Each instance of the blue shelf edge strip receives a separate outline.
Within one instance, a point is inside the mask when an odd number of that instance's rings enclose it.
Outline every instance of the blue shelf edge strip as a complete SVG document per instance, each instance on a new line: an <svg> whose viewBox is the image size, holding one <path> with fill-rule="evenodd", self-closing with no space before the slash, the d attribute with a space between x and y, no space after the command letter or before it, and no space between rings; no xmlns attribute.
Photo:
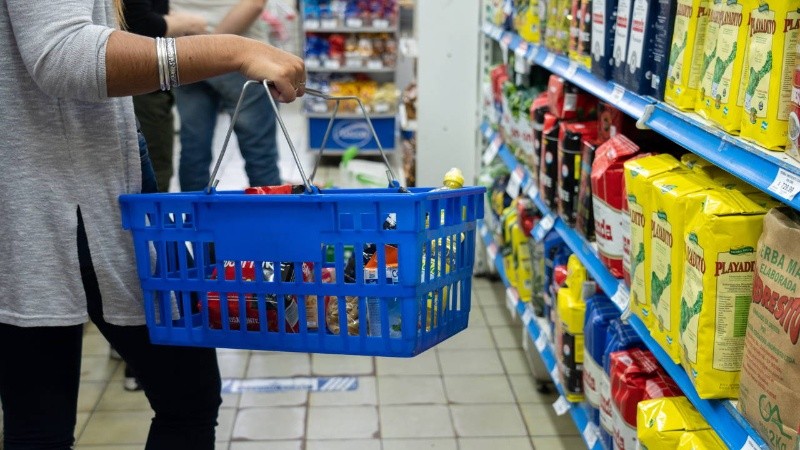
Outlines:
<svg viewBox="0 0 800 450"><path fill-rule="evenodd" d="M727 400L704 400L699 397L691 381L683 368L673 362L671 358L650 335L648 330L638 317L631 315L626 320L631 324L670 376L674 379L685 395L699 411L728 447L735 450L770 449L764 441ZM497 155L511 172L516 172L521 180L521 192L532 200L543 217L550 216L553 221L550 228L555 230L585 265L589 273L607 295L615 297L621 294L623 299L628 299L627 288L622 281L612 276L599 259L588 242L558 216L548 209L539 195L531 174L519 163L506 145L501 143ZM480 129L484 137L490 142L499 138L499 134L494 131L488 123L483 122ZM493 243L492 238L485 225L482 225L481 233L488 246ZM498 259L495 264L506 286L510 287L502 269L502 260ZM545 236L551 229L539 230L535 228L531 234ZM521 317L524 312L524 304L519 301L518 310ZM541 226L545 220L540 220L537 228ZM613 297L619 308L620 303Z"/></svg>
<svg viewBox="0 0 800 450"><path fill-rule="evenodd" d="M505 274L502 262L502 256L498 249L493 252L489 250L491 259L506 288L507 296L507 301L513 301L516 314L524 322L525 328L533 342L537 342L542 333L535 320L531 320L533 315L531 309L527 308L526 303L520 301L516 289L509 282ZM570 403L568 411L588 448L592 450L603 450L599 437L599 429L589 422L586 412L580 403ZM548 343L542 350L536 349L545 365L560 396L565 397L563 387L559 379L551 377L556 365L556 359L552 348ZM481 221L479 228L479 232L487 246L487 250L497 246L487 226Z"/></svg>
<svg viewBox="0 0 800 450"><path fill-rule="evenodd" d="M770 152L723 131L691 115L683 113L650 97L645 97L628 91L616 83L599 79L583 66L563 56L550 52L544 47L527 42L518 35L485 22L482 32L517 55L564 78L600 99L613 105L640 122L641 126L651 129L690 151L695 153L795 209L800 210L800 198L796 194L787 199L770 190L772 183L780 174L780 168L800 178L800 167L782 152Z"/></svg>

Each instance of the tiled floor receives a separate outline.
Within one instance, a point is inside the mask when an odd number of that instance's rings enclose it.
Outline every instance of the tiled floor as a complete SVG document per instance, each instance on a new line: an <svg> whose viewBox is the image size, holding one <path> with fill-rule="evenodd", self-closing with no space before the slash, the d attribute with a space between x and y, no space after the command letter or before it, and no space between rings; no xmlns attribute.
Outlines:
<svg viewBox="0 0 800 450"><path fill-rule="evenodd" d="M218 350L222 375L226 378L270 378L332 376L356 376L358 389L341 392L310 392L298 390L278 393L256 393L226 394L219 418L217 449L242 450L352 450L409 450L413 449L462 450L582 449L583 444L569 416L557 417L551 405L557 397L537 392L520 345L521 330L519 324L512 323L504 306L504 289L499 284L476 278L473 283L473 302L469 329L413 359L400 359ZM88 326L85 337L82 381L79 403L79 421L76 433L78 450L124 450L142 448L152 414L143 393L128 393L122 389L122 364L108 357L109 347L93 326Z"/></svg>
<svg viewBox="0 0 800 450"><path fill-rule="evenodd" d="M409 450L413 449L470 450L578 449L584 446L569 416L557 417L551 405L557 397L538 393L521 349L521 328L509 320L502 285L476 278L473 285L473 301L469 329L413 359L399 359L217 350L223 378L283 378L325 376L357 376L358 389L342 392L310 392L298 390L278 393L225 394L218 422L217 450ZM76 437L78 450L131 450L143 448L152 414L144 395L122 390L123 364L110 358L108 344L91 324L86 329ZM220 189L240 189L247 185L242 162L234 141L223 165ZM305 148L305 125L294 104L283 107L285 120L298 148ZM299 175L285 142L280 144L282 177L288 181L299 182ZM322 169L318 181L337 178L335 166ZM221 119L217 135L219 151L227 122ZM313 158L306 153L299 155L309 173Z"/></svg>

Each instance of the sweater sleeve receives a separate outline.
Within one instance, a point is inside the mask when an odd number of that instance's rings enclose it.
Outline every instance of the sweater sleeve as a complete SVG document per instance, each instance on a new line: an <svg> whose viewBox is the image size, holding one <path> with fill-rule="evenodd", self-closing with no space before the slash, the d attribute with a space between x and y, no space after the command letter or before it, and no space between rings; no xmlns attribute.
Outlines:
<svg viewBox="0 0 800 450"><path fill-rule="evenodd" d="M107 42L113 28L92 22L95 0L62 0L53 2L22 0L5 0L15 40L20 54L27 70L38 87L48 95L60 98L70 98L87 101L99 101L107 98L105 55ZM104 18L109 21L112 16L110 3L102 2L106 9Z"/></svg>
<svg viewBox="0 0 800 450"><path fill-rule="evenodd" d="M163 15L167 12L161 13L156 9L153 0L124 0L124 15L128 31L133 33L150 37L164 37L168 28Z"/></svg>

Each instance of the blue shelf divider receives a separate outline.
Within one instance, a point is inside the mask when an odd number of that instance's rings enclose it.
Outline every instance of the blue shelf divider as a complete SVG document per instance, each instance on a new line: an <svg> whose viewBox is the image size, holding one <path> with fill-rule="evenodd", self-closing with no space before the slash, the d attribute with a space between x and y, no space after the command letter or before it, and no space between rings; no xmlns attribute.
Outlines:
<svg viewBox="0 0 800 450"><path fill-rule="evenodd" d="M732 174L794 208L800 210L800 198L797 194L800 189L800 163L782 152L772 152L727 133L704 121L696 115L684 113L651 97L644 97L628 91L616 83L600 79L580 65L564 56L554 54L543 47L527 42L515 33L505 31L487 22L482 29L484 33L518 55L561 76L600 99L613 105L639 121L640 126L649 128L659 133L690 151L703 157ZM778 177L789 182L798 188L782 194L775 188L770 188Z"/></svg>
<svg viewBox="0 0 800 450"><path fill-rule="evenodd" d="M674 363L670 357L650 335L648 330L638 317L630 315L626 320L632 325L667 372L675 381L689 399L730 449L739 450L769 449L766 444L738 412L728 400L704 400L699 397L691 381L682 367ZM517 160L505 144L500 143L497 155L511 172L516 172L521 181L521 194L530 197L544 217L551 217L553 220L541 220L537 226L553 227L584 264L591 275L607 295L611 296L622 312L626 312L629 297L627 288L622 281L612 276L602 263L589 242L547 208L532 181L533 177ZM485 121L481 126L481 131L485 138L490 142L501 137ZM485 225L482 225L481 232L486 243L494 247L494 255L490 250L490 257L497 258L497 246ZM506 286L512 290L502 270L502 259L497 259L495 264ZM549 229L540 231L534 228L533 235L549 232ZM524 306L518 308L521 316L524 312Z"/></svg>

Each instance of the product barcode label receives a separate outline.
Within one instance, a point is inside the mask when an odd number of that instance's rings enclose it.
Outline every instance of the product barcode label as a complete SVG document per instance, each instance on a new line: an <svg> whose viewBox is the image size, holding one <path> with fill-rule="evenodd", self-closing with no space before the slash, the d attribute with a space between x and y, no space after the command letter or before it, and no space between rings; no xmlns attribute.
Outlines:
<svg viewBox="0 0 800 450"><path fill-rule="evenodd" d="M742 447L741 446L741 450L759 450L761 449L755 441L751 436L748 436L746 441Z"/></svg>
<svg viewBox="0 0 800 450"><path fill-rule="evenodd" d="M540 352L540 353L544 351L545 348L547 343L547 339L544 333L540 333L535 342L536 349Z"/></svg>
<svg viewBox="0 0 800 450"><path fill-rule="evenodd" d="M630 295L628 289L623 285L625 284L620 283L616 292L611 299L618 307L622 312L628 310L630 302Z"/></svg>
<svg viewBox="0 0 800 450"><path fill-rule="evenodd" d="M548 53L542 65L546 68L551 68L555 61L556 57L554 53Z"/></svg>
<svg viewBox="0 0 800 450"><path fill-rule="evenodd" d="M309 19L304 21L304 28L308 30L317 29L321 28L320 27L320 21L315 19Z"/></svg>
<svg viewBox="0 0 800 450"><path fill-rule="evenodd" d="M578 64L575 62L571 62L565 73L566 78L571 78L575 76L577 72L578 68Z"/></svg>
<svg viewBox="0 0 800 450"><path fill-rule="evenodd" d="M346 26L352 28L359 28L363 26L363 20L359 18L348 18L346 21Z"/></svg>
<svg viewBox="0 0 800 450"><path fill-rule="evenodd" d="M502 140L499 136L495 136L495 137L489 145L483 155L483 161L484 165L488 165L492 163L499 151Z"/></svg>
<svg viewBox="0 0 800 450"><path fill-rule="evenodd" d="M597 442L599 435L599 430L597 426L594 422L588 422L582 433L585 441L589 449L593 448Z"/></svg>
<svg viewBox="0 0 800 450"><path fill-rule="evenodd" d="M570 404L564 396L559 396L559 398L553 403L553 407L557 415L561 416L568 412L570 408Z"/></svg>
<svg viewBox="0 0 800 450"><path fill-rule="evenodd" d="M612 101L616 104L621 102L623 99L625 93L625 89L621 86L615 84L611 96Z"/></svg>
<svg viewBox="0 0 800 450"><path fill-rule="evenodd" d="M791 202L800 190L800 176L789 172L779 167L778 173L772 183L768 188L769 191Z"/></svg>
<svg viewBox="0 0 800 450"><path fill-rule="evenodd" d="M533 236L536 242L541 242L544 238L552 229L555 223L555 218L552 214L548 214L542 218L536 226L533 231Z"/></svg>
<svg viewBox="0 0 800 450"><path fill-rule="evenodd" d="M518 198L524 174L524 171L522 176L517 169L511 172L508 184L507 185L506 191L511 198L513 199Z"/></svg>

